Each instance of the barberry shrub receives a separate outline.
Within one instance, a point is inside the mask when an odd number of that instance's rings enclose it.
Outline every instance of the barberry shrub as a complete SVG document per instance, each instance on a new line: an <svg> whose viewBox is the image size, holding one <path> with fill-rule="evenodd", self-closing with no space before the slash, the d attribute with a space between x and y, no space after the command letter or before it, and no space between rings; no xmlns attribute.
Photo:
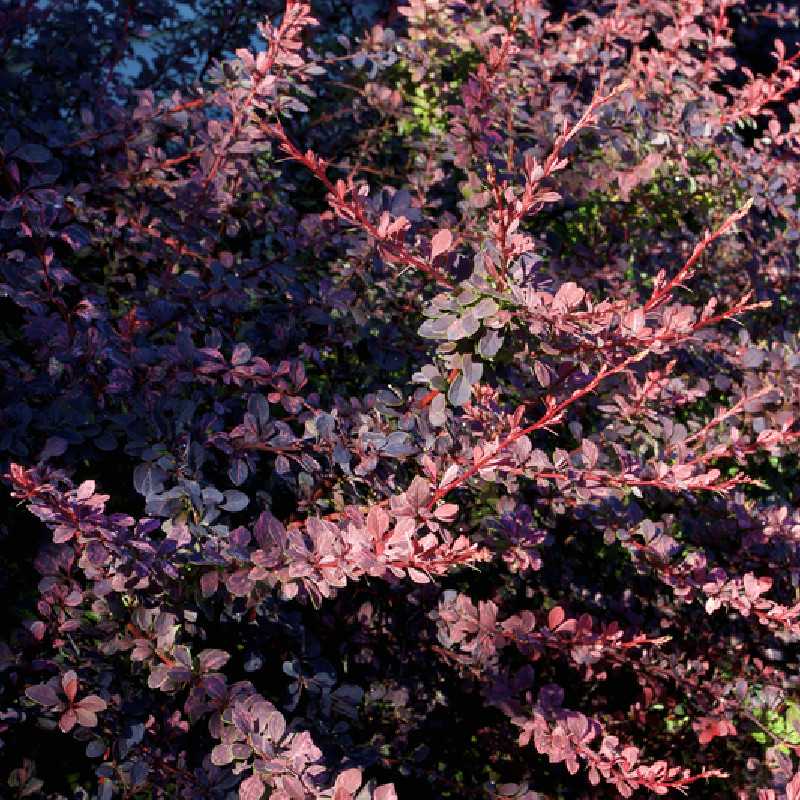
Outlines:
<svg viewBox="0 0 800 800"><path fill-rule="evenodd" d="M674 796L800 799L800 426L800 209L800 35L792 7L721 0L654 0L552 3L539 0L411 0L407 3L206 0L193 4L41 1L0 9L0 456L9 500L0 536L0 588L6 613L0 652L0 724L3 796L105 800L208 799L585 798Z"/></svg>

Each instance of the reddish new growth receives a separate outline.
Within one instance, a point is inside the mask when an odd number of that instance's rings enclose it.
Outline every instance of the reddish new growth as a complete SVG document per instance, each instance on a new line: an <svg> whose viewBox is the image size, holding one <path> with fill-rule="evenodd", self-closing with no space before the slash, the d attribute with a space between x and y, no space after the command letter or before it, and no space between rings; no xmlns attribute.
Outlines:
<svg viewBox="0 0 800 800"><path fill-rule="evenodd" d="M561 1L408 0L401 3L199 3L188 20L183 4L39 1L0 11L0 462L11 502L0 529L0 591L7 613L0 645L0 795L97 800L395 800L399 797L517 800L675 796L748 800L800 800L800 508L800 284L797 279L800 236L800 19L790 4L717 0Z"/></svg>

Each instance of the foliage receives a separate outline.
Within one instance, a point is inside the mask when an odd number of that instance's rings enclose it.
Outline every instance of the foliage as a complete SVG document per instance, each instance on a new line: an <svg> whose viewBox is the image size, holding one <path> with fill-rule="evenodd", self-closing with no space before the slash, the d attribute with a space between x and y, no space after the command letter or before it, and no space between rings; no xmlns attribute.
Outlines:
<svg viewBox="0 0 800 800"><path fill-rule="evenodd" d="M796 13L780 4L763 13L729 0L547 3L542 0L409 0L408 4L204 1L194 4L47 1L9 5L0 12L0 368L0 457L10 500L0 533L0 589L7 611L0 657L0 725L3 791L17 797L390 800L403 796L517 798L697 796L793 800L800 798L800 627L799 390L800 94ZM780 22L760 70L745 62L740 43L764 20Z"/></svg>

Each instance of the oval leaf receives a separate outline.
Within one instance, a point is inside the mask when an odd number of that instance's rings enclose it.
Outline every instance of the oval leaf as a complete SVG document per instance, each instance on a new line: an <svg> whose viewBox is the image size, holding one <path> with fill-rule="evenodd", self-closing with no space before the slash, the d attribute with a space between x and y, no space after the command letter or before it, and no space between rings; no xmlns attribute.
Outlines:
<svg viewBox="0 0 800 800"><path fill-rule="evenodd" d="M443 253L447 252L451 247L453 239L451 232L446 229L442 229L435 234L431 241L431 258L432 260Z"/></svg>

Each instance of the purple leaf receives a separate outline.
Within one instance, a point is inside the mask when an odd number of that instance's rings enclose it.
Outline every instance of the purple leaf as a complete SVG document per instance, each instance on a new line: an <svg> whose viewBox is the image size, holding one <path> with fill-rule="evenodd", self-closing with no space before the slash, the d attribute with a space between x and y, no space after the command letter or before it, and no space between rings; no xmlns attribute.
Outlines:
<svg viewBox="0 0 800 800"><path fill-rule="evenodd" d="M45 707L53 707L59 705L61 702L57 693L49 684L39 684L27 688L25 694L33 701Z"/></svg>
<svg viewBox="0 0 800 800"><path fill-rule="evenodd" d="M51 159L51 152L44 146L32 143L27 143L18 148L12 155L31 164L40 164L45 163Z"/></svg>
<svg viewBox="0 0 800 800"><path fill-rule="evenodd" d="M251 350L248 345L241 343L234 347L231 359L231 364L234 366L244 365L250 361L252 355Z"/></svg>
<svg viewBox="0 0 800 800"><path fill-rule="evenodd" d="M219 744L214 747L211 752L211 762L215 765L220 767L225 766L232 762L234 757L232 747L226 744Z"/></svg>
<svg viewBox="0 0 800 800"><path fill-rule="evenodd" d="M249 499L247 495L240 491L236 490L229 490L224 493L225 499L225 503L219 507L225 510L232 512L237 512L246 508L249 503Z"/></svg>
<svg viewBox="0 0 800 800"><path fill-rule="evenodd" d="M471 387L468 381L464 376L463 373L459 373L451 385L448 391L448 399L451 404L458 407L466 405L470 398L471 394Z"/></svg>
<svg viewBox="0 0 800 800"><path fill-rule="evenodd" d="M200 668L203 672L209 672L218 670L224 666L230 659L230 654L220 649L207 649L200 652L197 657Z"/></svg>

